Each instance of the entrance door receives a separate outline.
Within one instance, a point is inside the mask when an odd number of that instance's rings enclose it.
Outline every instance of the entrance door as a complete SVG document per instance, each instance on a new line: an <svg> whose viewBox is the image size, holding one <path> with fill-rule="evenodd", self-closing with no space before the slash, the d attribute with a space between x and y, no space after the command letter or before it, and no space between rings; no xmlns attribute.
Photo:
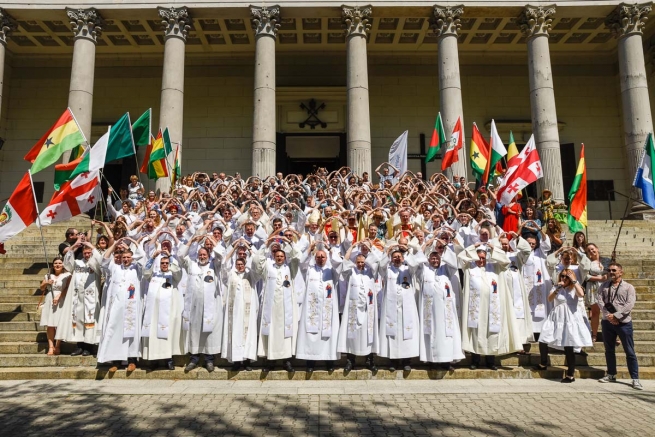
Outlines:
<svg viewBox="0 0 655 437"><path fill-rule="evenodd" d="M305 175L314 172L319 168L325 168L329 171L336 170L347 163L346 148L346 135L342 133L330 134L325 133L315 134L290 134L278 133L277 140L277 170L286 174L297 173Z"/></svg>

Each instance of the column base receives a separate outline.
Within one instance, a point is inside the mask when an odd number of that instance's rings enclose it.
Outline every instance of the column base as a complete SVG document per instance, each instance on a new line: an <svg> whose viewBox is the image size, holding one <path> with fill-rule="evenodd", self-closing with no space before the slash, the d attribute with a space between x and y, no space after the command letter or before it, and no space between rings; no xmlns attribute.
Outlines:
<svg viewBox="0 0 655 437"><path fill-rule="evenodd" d="M636 220L655 221L655 210L647 206L640 203L634 203L632 206L626 219L631 220Z"/></svg>

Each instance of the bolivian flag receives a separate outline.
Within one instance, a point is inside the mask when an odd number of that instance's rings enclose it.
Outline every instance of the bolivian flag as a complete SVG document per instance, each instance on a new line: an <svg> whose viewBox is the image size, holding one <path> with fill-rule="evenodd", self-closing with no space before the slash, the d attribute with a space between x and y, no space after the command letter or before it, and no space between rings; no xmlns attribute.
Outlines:
<svg viewBox="0 0 655 437"><path fill-rule="evenodd" d="M482 179L489 164L490 147L487 141L483 138L478 129L476 124L474 122L473 127L470 151L470 162L475 178L483 183L487 183Z"/></svg>
<svg viewBox="0 0 655 437"><path fill-rule="evenodd" d="M66 110L57 121L43 136L33 147L23 159L32 163L31 173L34 174L48 167L58 161L62 154L67 151L73 149L86 142L86 140L73 115L69 107Z"/></svg>
<svg viewBox="0 0 655 437"><path fill-rule="evenodd" d="M140 170L141 173L147 174L149 179L156 179L169 176L168 173L166 161L166 156L163 138L161 128L159 130L156 138L151 138L151 144L147 146L146 155Z"/></svg>
<svg viewBox="0 0 655 437"><path fill-rule="evenodd" d="M584 153L584 144L582 144L581 152L576 174L571 188L569 194L569 200L570 202L567 221L571 232L583 231L587 226L587 182L586 167Z"/></svg>

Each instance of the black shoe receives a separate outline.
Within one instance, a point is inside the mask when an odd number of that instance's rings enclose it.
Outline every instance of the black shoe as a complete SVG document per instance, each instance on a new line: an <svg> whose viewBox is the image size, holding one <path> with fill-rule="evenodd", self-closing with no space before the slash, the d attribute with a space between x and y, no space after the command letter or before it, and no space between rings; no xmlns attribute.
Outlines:
<svg viewBox="0 0 655 437"><path fill-rule="evenodd" d="M91 354L91 352L87 350L83 350L82 355L82 356L87 357L85 356L90 356Z"/></svg>
<svg viewBox="0 0 655 437"><path fill-rule="evenodd" d="M290 361L285 361L283 369L289 373L294 373L295 371L295 370L292 365ZM312 370L313 372L313 369Z"/></svg>
<svg viewBox="0 0 655 437"><path fill-rule="evenodd" d="M535 366L532 368L536 371L544 371L548 369L548 366L542 365L543 364L539 364Z"/></svg>
<svg viewBox="0 0 655 437"><path fill-rule="evenodd" d="M78 356L82 355L85 351L81 348L78 347L72 352L70 356Z"/></svg>
<svg viewBox="0 0 655 437"><path fill-rule="evenodd" d="M185 372L189 372L196 368L197 368L197 363L193 362L189 362L185 368L184 370Z"/></svg>
<svg viewBox="0 0 655 437"><path fill-rule="evenodd" d="M249 363L246 363L244 367L244 370L248 372L251 372L253 369L250 365Z"/></svg>
<svg viewBox="0 0 655 437"><path fill-rule="evenodd" d="M242 362L238 361L239 362L234 362L232 368L231 366L231 371L236 372L237 372L241 369L242 365Z"/></svg>
<svg viewBox="0 0 655 437"><path fill-rule="evenodd" d="M490 370L497 371L498 369L499 368L495 365L492 365L488 367Z"/></svg>
<svg viewBox="0 0 655 437"><path fill-rule="evenodd" d="M411 365L408 364L404 366L403 369L404 372L411 372L411 369L412 371Z"/></svg>
<svg viewBox="0 0 655 437"><path fill-rule="evenodd" d="M306 373L308 374L312 374L314 372L314 368L308 366L306 369Z"/></svg>
<svg viewBox="0 0 655 437"><path fill-rule="evenodd" d="M344 372L347 373L353 370L353 364L351 360L347 360L346 364L344 368Z"/></svg>
<svg viewBox="0 0 655 437"><path fill-rule="evenodd" d="M394 365L390 365L388 369L390 373L391 372L395 372L396 371L396 367L395 369Z"/></svg>
<svg viewBox="0 0 655 437"><path fill-rule="evenodd" d="M334 372L335 368L334 361L328 361L327 364L327 371L330 372Z"/></svg>
<svg viewBox="0 0 655 437"><path fill-rule="evenodd" d="M469 366L470 370L477 370L477 365L473 365L473 364Z"/></svg>
<svg viewBox="0 0 655 437"><path fill-rule="evenodd" d="M575 378L573 377L569 377L567 376L561 380L561 383L571 383L575 382Z"/></svg>
<svg viewBox="0 0 655 437"><path fill-rule="evenodd" d="M213 372L215 368L213 361L208 361L205 363L205 367L208 372Z"/></svg>
<svg viewBox="0 0 655 437"><path fill-rule="evenodd" d="M262 372L264 373L268 373L272 371L274 366L273 365L268 359L265 359L265 360L262 367Z"/></svg>
<svg viewBox="0 0 655 437"><path fill-rule="evenodd" d="M370 354L367 358L366 363L366 367L373 373L377 372L378 369L376 365L375 364L374 359Z"/></svg>
<svg viewBox="0 0 655 437"><path fill-rule="evenodd" d="M171 370L175 370L175 367L173 361L171 360L172 361L168 361L166 365L167 369L173 371Z"/></svg>

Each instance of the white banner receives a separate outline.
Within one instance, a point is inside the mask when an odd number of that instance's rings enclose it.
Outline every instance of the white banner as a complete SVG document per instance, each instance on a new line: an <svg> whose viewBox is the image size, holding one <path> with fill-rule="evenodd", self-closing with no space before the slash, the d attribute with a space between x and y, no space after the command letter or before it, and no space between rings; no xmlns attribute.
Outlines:
<svg viewBox="0 0 655 437"><path fill-rule="evenodd" d="M389 163L395 167L399 172L398 177L402 176L407 170L407 143L408 131L405 131L395 140L390 149L389 154Z"/></svg>

